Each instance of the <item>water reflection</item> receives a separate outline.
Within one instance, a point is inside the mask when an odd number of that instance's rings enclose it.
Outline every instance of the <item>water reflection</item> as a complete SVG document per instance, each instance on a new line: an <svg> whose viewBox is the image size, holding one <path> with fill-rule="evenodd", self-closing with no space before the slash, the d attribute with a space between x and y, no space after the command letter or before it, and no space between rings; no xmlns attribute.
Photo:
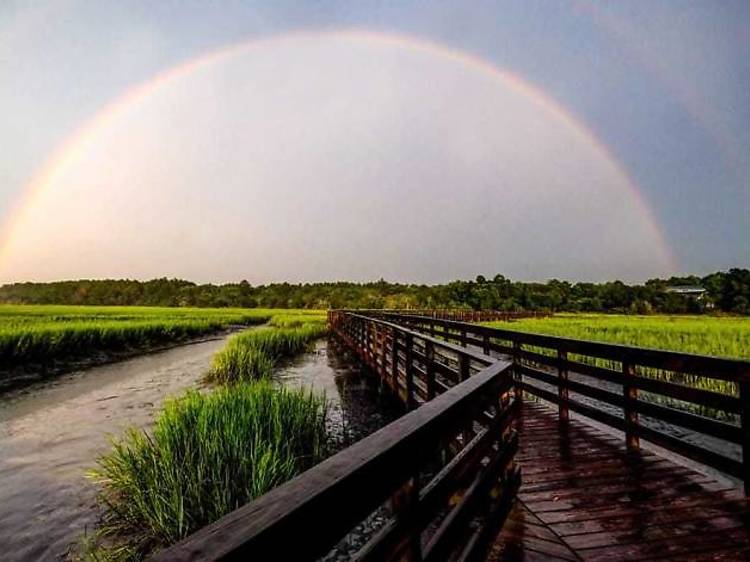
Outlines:
<svg viewBox="0 0 750 562"><path fill-rule="evenodd" d="M96 522L95 489L84 473L94 465L96 457L108 450L108 435L118 435L129 425L148 427L164 398L199 383L214 353L223 346L226 338L219 338L62 376L50 382L36 384L0 398L0 543L3 547L2 560L55 560L64 556L70 543Z"/></svg>
<svg viewBox="0 0 750 562"><path fill-rule="evenodd" d="M369 373L347 348L336 339L332 337L327 340L317 342L313 353L301 357L281 369L278 374L279 379L284 385L311 388L318 392L324 392L329 403L329 429L339 449L357 441L391 422L404 413L401 403L387 391L383 389L377 377Z"/></svg>

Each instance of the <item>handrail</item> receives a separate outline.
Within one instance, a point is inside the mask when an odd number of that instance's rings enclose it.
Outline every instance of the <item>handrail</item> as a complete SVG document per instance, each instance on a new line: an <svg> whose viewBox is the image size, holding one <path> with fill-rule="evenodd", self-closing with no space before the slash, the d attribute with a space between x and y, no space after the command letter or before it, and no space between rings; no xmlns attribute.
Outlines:
<svg viewBox="0 0 750 562"><path fill-rule="evenodd" d="M285 560L313 560L327 554L338 542L375 512L388 513L388 522L358 551L358 560L443 560L454 554L464 559L479 552L502 524L509 511L520 482L520 472L513 462L519 439L511 426L517 412L510 362L491 360L484 355L387 322L345 313L329 317L332 329L365 358L385 381L402 391L398 394L413 411L284 484L155 555L154 560L239 560L251 557Z"/></svg>
<svg viewBox="0 0 750 562"><path fill-rule="evenodd" d="M557 404L561 420L567 420L570 410L625 432L628 449L639 450L639 438L743 480L746 494L750 494L750 361L706 356L528 333L413 315L387 314L388 319L454 343L480 348L484 352L511 356L520 386L524 391ZM653 421L680 427L699 437L699 442L678 438ZM695 382L712 379L714 387L723 387L723 391L701 387ZM733 445L742 451L740 459L730 453ZM726 446L706 446L718 440Z"/></svg>
<svg viewBox="0 0 750 562"><path fill-rule="evenodd" d="M406 323L406 325L429 325L431 321L435 321L436 325L446 326L459 331L470 326L472 333L499 339L505 339L542 347L560 348L573 353L608 356L615 360L620 361L635 353L642 359L645 366L670 370L679 370L696 374L713 369L718 372L718 379L737 382L743 377L750 380L750 361L738 359L712 356L633 346L589 340L585 340L485 326L462 322L425 317L417 314L398 314L385 311L382 316L390 318L394 323Z"/></svg>
<svg viewBox="0 0 750 562"><path fill-rule="evenodd" d="M405 315L414 314L425 317L430 317L439 319L469 322L504 321L510 321L519 319L549 317L551 313L539 311L514 311L492 310L485 309L479 310L468 308L444 308L440 309L357 309L350 311L371 316L377 316L383 314L401 314Z"/></svg>

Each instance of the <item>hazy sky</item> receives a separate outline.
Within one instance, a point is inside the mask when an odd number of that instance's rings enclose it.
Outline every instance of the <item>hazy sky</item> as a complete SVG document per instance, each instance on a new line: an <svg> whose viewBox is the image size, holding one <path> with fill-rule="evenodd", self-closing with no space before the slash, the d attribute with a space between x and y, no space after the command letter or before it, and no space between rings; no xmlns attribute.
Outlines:
<svg viewBox="0 0 750 562"><path fill-rule="evenodd" d="M738 2L532 2L80 2L2 2L0 8L0 280L178 276L200 281L374 279L432 282L499 272L518 279L640 279L677 272L706 272L750 263L750 3Z"/></svg>

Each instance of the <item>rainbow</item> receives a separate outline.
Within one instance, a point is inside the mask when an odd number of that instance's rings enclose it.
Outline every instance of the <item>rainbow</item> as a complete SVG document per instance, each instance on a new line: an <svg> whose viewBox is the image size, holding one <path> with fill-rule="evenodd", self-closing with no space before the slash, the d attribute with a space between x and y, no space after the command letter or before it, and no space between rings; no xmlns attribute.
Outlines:
<svg viewBox="0 0 750 562"><path fill-rule="evenodd" d="M713 112L707 99L696 90L687 88L675 77L674 69L653 56L640 38L635 34L636 28L628 24L625 18L619 17L612 11L606 10L599 3L582 0L574 0L574 5L583 13L587 13L592 22L610 36L618 40L659 83L674 96L683 109L714 143L720 156L729 167L736 168L741 159L741 151L733 138L731 130L720 119L711 118Z"/></svg>
<svg viewBox="0 0 750 562"><path fill-rule="evenodd" d="M652 211L637 185L623 167L591 130L576 119L558 103L546 94L517 75L500 68L477 56L460 50L453 49L425 39L402 35L364 30L326 30L322 31L298 31L260 38L224 47L173 67L128 90L105 106L91 119L66 139L55 151L52 156L34 175L23 191L0 234L0 263L4 261L9 243L17 226L23 219L25 212L54 187L55 181L75 162L83 157L100 132L104 130L122 114L145 100L161 88L185 77L196 71L232 57L245 54L259 46L267 46L293 38L339 37L348 38L430 54L478 71L530 98L578 132L597 153L614 167L623 179L644 217L657 235L660 249L672 271L677 270L675 258L665 240L664 233L655 219Z"/></svg>

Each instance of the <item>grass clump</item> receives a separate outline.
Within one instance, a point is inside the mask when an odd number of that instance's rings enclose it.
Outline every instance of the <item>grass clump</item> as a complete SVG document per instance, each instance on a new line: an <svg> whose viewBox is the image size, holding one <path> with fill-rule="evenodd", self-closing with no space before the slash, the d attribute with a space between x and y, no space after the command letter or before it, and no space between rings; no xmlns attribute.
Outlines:
<svg viewBox="0 0 750 562"><path fill-rule="evenodd" d="M229 384L241 381L256 380L270 376L274 367L280 359L293 356L309 348L311 342L325 334L326 330L324 322L314 317L301 317L286 318L280 315L271 319L269 328L246 331L233 337L221 352L215 355L208 376L209 380L223 384Z"/></svg>
<svg viewBox="0 0 750 562"><path fill-rule="evenodd" d="M142 430L130 429L121 440L114 441L112 451L101 458L92 476L102 485L101 499L107 507L99 534L99 541L107 542L106 557L138 558L157 548L171 544L266 492L315 464L325 456L326 438L325 423L326 411L325 400L306 391L274 387L270 382L263 381L222 387L208 394L191 391L182 397L168 401L156 422L151 436Z"/></svg>
<svg viewBox="0 0 750 562"><path fill-rule="evenodd" d="M231 341L225 348L214 356L211 369L208 374L208 379L215 382L230 383L245 380L263 379L271 376L275 363L273 358L260 349L250 345L244 345Z"/></svg>
<svg viewBox="0 0 750 562"><path fill-rule="evenodd" d="M317 312L293 312L291 313L277 314L273 315L268 323L270 326L278 328L298 328L307 325L320 324L324 324L326 320L324 316Z"/></svg>

